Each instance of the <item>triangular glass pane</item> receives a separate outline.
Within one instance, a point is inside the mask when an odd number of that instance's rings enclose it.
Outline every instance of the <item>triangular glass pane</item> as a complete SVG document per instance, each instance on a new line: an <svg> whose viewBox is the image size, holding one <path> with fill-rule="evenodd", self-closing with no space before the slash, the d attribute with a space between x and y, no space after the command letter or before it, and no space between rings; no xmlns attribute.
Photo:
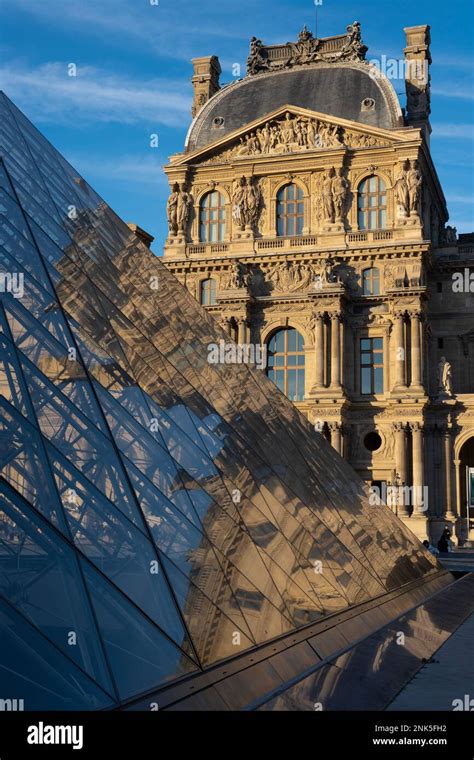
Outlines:
<svg viewBox="0 0 474 760"><path fill-rule="evenodd" d="M54 646L9 605L0 599L0 679L3 694L8 695L8 699L16 700L17 709L42 712L50 710L64 711L97 710L114 707L114 700Z"/></svg>
<svg viewBox="0 0 474 760"><path fill-rule="evenodd" d="M161 685L169 681L198 670L197 665L179 648L168 639L132 605L101 576L83 561L84 575L112 672L121 698L126 699Z"/></svg>
<svg viewBox="0 0 474 760"><path fill-rule="evenodd" d="M150 540L129 521L62 457L48 444L48 452L72 538L75 544L90 561L175 641L181 646L186 633L162 571L156 550Z"/></svg>
<svg viewBox="0 0 474 760"><path fill-rule="evenodd" d="M0 475L27 501L54 525L64 532L67 530L59 499L50 472L42 441L38 431L19 414L4 398L0 397ZM0 491L3 485L0 481Z"/></svg>
<svg viewBox="0 0 474 760"><path fill-rule="evenodd" d="M228 594L231 605L227 604L223 607L212 602L210 596L204 593L188 578L175 567L171 562L164 558L163 562L170 582L182 609L190 635L203 667L217 662L228 657L234 656L256 644L251 637L248 627L240 611L239 606L232 594ZM212 586L219 582L220 587L226 580L220 580L214 575L209 577L209 593L215 597L215 591Z"/></svg>
<svg viewBox="0 0 474 760"><path fill-rule="evenodd" d="M101 646L74 552L63 539L23 505L19 497L15 500L12 494L0 494L0 594L20 612L108 693L113 695L113 689Z"/></svg>

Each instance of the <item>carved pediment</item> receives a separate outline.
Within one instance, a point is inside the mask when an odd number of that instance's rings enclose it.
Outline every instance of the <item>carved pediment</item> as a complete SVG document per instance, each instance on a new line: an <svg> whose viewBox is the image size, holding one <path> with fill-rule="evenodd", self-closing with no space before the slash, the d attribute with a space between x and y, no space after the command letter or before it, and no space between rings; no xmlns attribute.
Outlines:
<svg viewBox="0 0 474 760"><path fill-rule="evenodd" d="M365 148L390 146L394 141L405 140L409 138L400 131L395 132L379 128L362 126L340 118L332 117L306 109L288 105L239 129L222 140L193 153L178 157L172 161L173 166L188 163L204 165L234 162L242 159L257 158L342 148Z"/></svg>

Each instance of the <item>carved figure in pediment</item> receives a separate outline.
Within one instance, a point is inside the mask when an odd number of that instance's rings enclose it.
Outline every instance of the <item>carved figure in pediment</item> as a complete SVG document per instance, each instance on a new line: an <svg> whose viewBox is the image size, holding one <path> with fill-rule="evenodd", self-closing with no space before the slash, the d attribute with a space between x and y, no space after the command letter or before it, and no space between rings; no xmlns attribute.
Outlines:
<svg viewBox="0 0 474 760"><path fill-rule="evenodd" d="M288 111L285 115L285 118L280 127L281 137L281 141L283 145L288 147L291 143L295 143L296 139L294 123L290 113Z"/></svg>

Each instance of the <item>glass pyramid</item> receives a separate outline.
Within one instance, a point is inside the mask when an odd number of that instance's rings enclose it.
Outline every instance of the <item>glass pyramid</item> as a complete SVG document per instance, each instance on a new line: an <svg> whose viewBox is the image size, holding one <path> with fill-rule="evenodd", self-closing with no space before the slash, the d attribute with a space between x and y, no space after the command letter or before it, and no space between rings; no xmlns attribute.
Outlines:
<svg viewBox="0 0 474 760"><path fill-rule="evenodd" d="M225 338L217 324L3 93L0 97L0 618L0 680L3 698L23 699L27 710L110 708L310 623L326 615L380 595L436 570L436 562L387 508L370 506L362 482L260 370L243 365L212 365L207 362L209 344Z"/></svg>

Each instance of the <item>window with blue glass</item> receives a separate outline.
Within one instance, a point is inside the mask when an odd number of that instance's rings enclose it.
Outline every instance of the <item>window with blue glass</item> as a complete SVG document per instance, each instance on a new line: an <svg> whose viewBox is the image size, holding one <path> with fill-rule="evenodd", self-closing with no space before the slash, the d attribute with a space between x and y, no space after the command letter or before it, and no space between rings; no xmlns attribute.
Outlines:
<svg viewBox="0 0 474 760"><path fill-rule="evenodd" d="M361 394L366 395L380 394L384 392L384 382L383 373L384 371L383 338L362 338L360 341L360 386Z"/></svg>
<svg viewBox="0 0 474 760"><path fill-rule="evenodd" d="M211 305L216 303L216 281L210 277L209 279L203 280L200 285L200 303L203 305Z"/></svg>
<svg viewBox="0 0 474 760"><path fill-rule="evenodd" d="M200 242L221 242L224 240L226 227L225 220L225 201L223 195L217 191L213 191L206 194L201 201L199 215L199 236Z"/></svg>
<svg viewBox="0 0 474 760"><path fill-rule="evenodd" d="M363 294L372 296L380 294L380 271L376 268L369 268L364 270L362 274L363 286Z"/></svg>
<svg viewBox="0 0 474 760"><path fill-rule="evenodd" d="M291 401L300 401L304 400L305 376L305 363L304 340L301 334L292 328L281 330L275 333L268 342L267 369L268 376Z"/></svg>
<svg viewBox="0 0 474 760"><path fill-rule="evenodd" d="M304 202L302 188L292 183L285 186L278 191L277 198L277 236L293 236L302 234L304 225Z"/></svg>
<svg viewBox="0 0 474 760"><path fill-rule="evenodd" d="M387 224L387 195L385 182L379 177L374 175L362 181L359 186L358 191L358 228L361 230L373 230L386 228Z"/></svg>

